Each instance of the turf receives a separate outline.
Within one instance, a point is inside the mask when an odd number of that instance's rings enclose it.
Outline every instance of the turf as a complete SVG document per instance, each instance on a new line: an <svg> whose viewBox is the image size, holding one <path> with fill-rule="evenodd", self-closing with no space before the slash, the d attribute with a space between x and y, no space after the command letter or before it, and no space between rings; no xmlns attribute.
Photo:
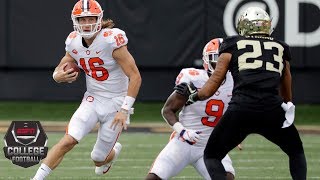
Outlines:
<svg viewBox="0 0 320 180"><path fill-rule="evenodd" d="M101 177L94 175L94 168L90 156L91 149L95 141L95 134L90 134L82 140L80 144L75 147L75 149L65 156L64 160L56 170L47 178L48 180L61 179L128 179L132 180L139 179L143 179L147 173L153 161L168 141L169 134L165 133L128 133L124 132L120 137L120 141L123 145L123 149L118 160L107 175ZM288 168L288 159L286 155L281 152L279 148L257 135L250 135L243 143L244 150L240 151L236 149L232 150L230 154L236 171L236 178L241 180L264 179L291 179ZM301 135L303 140L308 163L308 179L320 179L320 173L319 169L320 157L319 150L320 148L319 135ZM4 158L3 151L0 152L0 179L27 179L33 176L39 166L37 165L26 169L12 164L9 160ZM194 169L190 165L177 176L172 179L201 179ZM63 133L48 133L49 140L48 145L50 147L62 137Z"/></svg>
<svg viewBox="0 0 320 180"><path fill-rule="evenodd" d="M79 102L43 102L21 101L2 101L0 104L0 120L29 120L52 121L68 121L72 115L79 105ZM135 106L135 113L132 117L132 120L136 122L158 122L163 121L160 112L164 102L136 102L134 108ZM297 105L296 110L296 116L295 123L298 124L316 125L320 125L320 105Z"/></svg>

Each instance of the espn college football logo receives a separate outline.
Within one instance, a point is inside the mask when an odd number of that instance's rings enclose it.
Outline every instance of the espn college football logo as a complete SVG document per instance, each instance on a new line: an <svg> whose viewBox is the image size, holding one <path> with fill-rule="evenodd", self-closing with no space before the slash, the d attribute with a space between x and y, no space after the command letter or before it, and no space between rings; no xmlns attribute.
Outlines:
<svg viewBox="0 0 320 180"><path fill-rule="evenodd" d="M12 161L12 163L25 168L38 164L40 160L46 157L48 151L48 147L45 147L47 143L47 137L39 121L12 121L12 122L4 138L5 146L3 149L6 158Z"/></svg>

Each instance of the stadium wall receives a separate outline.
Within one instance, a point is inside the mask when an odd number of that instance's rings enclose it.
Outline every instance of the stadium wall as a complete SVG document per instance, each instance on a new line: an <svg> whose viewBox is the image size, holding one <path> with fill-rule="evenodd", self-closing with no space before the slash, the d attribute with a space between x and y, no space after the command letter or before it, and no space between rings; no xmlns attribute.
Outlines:
<svg viewBox="0 0 320 180"><path fill-rule="evenodd" d="M201 67L201 55L202 49L206 42L215 37L222 37L235 34L235 22L239 12L249 5L259 6L265 8L273 18L273 24L276 28L273 36L288 43L291 47L293 59L291 63L292 67L294 99L296 103L320 103L320 83L315 83L320 75L320 62L317 54L320 50L320 21L316 17L320 17L320 1L288 0L277 1L271 0L242 1L236 0L180 0L144 1L140 0L130 1L120 0L114 1L98 0L104 9L104 17L113 19L118 27L125 31L129 39L128 48L135 58L143 79L141 90L138 99L142 101L154 101L165 100L172 90L176 76L183 67ZM84 74L82 73L80 80L72 84L56 84L51 77L52 71L64 54L64 40L73 29L70 16L71 10L77 0L63 1L49 1L44 4L41 0L26 1L14 0L1 0L0 5L0 85L0 100L80 100L85 90Z"/></svg>

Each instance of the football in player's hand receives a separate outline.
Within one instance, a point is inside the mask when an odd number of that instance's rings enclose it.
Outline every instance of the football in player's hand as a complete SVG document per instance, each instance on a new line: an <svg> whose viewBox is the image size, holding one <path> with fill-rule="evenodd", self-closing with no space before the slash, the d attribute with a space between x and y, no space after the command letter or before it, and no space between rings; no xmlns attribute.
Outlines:
<svg viewBox="0 0 320 180"><path fill-rule="evenodd" d="M80 68L78 67L76 63L72 62L67 62L67 64L64 68L64 71L66 71L72 68L73 68L73 71L71 72L80 72Z"/></svg>

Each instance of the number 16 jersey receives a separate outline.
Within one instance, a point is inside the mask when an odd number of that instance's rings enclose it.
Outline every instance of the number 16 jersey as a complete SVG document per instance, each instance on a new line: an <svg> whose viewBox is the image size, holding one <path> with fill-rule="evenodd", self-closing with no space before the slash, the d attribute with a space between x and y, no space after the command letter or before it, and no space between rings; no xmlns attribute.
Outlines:
<svg viewBox="0 0 320 180"><path fill-rule="evenodd" d="M86 81L87 91L96 95L101 96L107 98L111 98L120 96L124 96L127 94L128 84L128 78L124 73L120 66L113 57L112 54L114 50L123 46L127 44L128 40L124 32L117 28L106 28L99 31L97 35L92 43L89 47L84 47L82 37L75 32L75 31L71 33L66 40L66 46L65 50L76 60L79 67L83 69L86 74Z"/></svg>

